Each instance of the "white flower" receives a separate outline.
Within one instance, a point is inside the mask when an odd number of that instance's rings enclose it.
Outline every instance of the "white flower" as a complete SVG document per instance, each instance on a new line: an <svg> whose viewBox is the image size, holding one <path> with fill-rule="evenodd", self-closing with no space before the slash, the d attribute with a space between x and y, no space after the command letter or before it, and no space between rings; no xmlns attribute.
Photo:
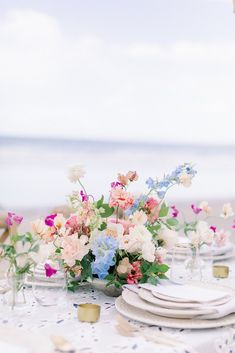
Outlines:
<svg viewBox="0 0 235 353"><path fill-rule="evenodd" d="M170 249L174 247L178 241L178 233L175 231L171 230L166 227L162 227L160 231L159 232L159 239L164 241L164 246L168 249Z"/></svg>
<svg viewBox="0 0 235 353"><path fill-rule="evenodd" d="M155 258L157 262L162 263L163 263L166 257L167 253L167 249L166 249L162 247L158 247L156 250L155 254Z"/></svg>
<svg viewBox="0 0 235 353"><path fill-rule="evenodd" d="M222 214L220 216L225 219L226 219L233 216L234 214L232 207L230 203L227 203L223 205L222 210Z"/></svg>
<svg viewBox="0 0 235 353"><path fill-rule="evenodd" d="M75 165L77 166L73 166L69 168L68 175L69 180L73 183L75 183L80 179L84 177L85 173L84 167L80 165Z"/></svg>
<svg viewBox="0 0 235 353"><path fill-rule="evenodd" d="M135 211L134 215L133 213L132 223L136 225L143 225L147 222L148 218L146 214L146 213L141 210L142 211Z"/></svg>
<svg viewBox="0 0 235 353"><path fill-rule="evenodd" d="M63 214L57 214L57 215L54 219L54 225L57 229L61 229L65 225L66 221L65 216L64 218Z"/></svg>
<svg viewBox="0 0 235 353"><path fill-rule="evenodd" d="M225 245L228 241L231 234L229 233L231 232L227 232L223 230L225 229L221 229L220 231L216 231L214 241L215 239L215 244L219 247L221 247Z"/></svg>
<svg viewBox="0 0 235 353"><path fill-rule="evenodd" d="M90 247L88 243L88 237L84 235L83 235L79 238L78 239L78 234L74 233L73 235L63 237L61 240L61 245L62 249L61 253L61 257L69 267L71 267L75 265L76 261L77 260L81 261L85 255L89 252Z"/></svg>
<svg viewBox="0 0 235 353"><path fill-rule="evenodd" d="M137 225L134 227L130 228L129 233L129 234L123 236L122 240L120 244L120 248L130 253L140 253L145 260L151 262L155 261L155 246L152 240L152 235L147 229L147 228L142 225Z"/></svg>
<svg viewBox="0 0 235 353"><path fill-rule="evenodd" d="M33 221L31 224L32 231L34 234L41 235L45 232L47 228L44 221L40 219L36 219L38 220Z"/></svg>
<svg viewBox="0 0 235 353"><path fill-rule="evenodd" d="M207 201L203 201L199 204L199 208L201 208L203 212L204 212L208 215L211 214L212 210L212 209L209 205Z"/></svg>
<svg viewBox="0 0 235 353"><path fill-rule="evenodd" d="M192 180L190 179L192 179L190 175L186 173L183 173L181 174L179 179L181 184L185 187L190 187L192 182Z"/></svg>
<svg viewBox="0 0 235 353"><path fill-rule="evenodd" d="M39 251L37 252L30 252L29 255L30 257L36 264L45 262L48 258L52 256L53 253L54 255L55 247L53 243L47 243L49 244L41 243L39 247Z"/></svg>
<svg viewBox="0 0 235 353"><path fill-rule="evenodd" d="M214 238L214 234L213 230L211 230L207 222L203 221L199 221L196 227L196 231L192 231L188 232L188 236L193 246L200 246L204 243L209 245L210 244L212 243Z"/></svg>

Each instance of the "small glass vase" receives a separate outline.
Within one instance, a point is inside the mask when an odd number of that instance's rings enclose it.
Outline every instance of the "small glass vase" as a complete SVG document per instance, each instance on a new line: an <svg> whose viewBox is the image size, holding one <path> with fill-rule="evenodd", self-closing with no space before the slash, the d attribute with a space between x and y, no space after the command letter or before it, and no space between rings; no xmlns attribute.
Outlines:
<svg viewBox="0 0 235 353"><path fill-rule="evenodd" d="M184 264L187 272L188 272L188 277L190 280L201 281L202 279L202 270L204 266L204 262L200 255L200 247L196 246L194 246L190 244L190 250L191 248L190 255L187 259L186 259Z"/></svg>
<svg viewBox="0 0 235 353"><path fill-rule="evenodd" d="M7 275L7 283L8 289L4 295L4 303L13 309L24 306L26 304L25 289L25 285L24 287L25 281L25 274L19 274L17 273L15 268L11 267L8 271L6 277Z"/></svg>

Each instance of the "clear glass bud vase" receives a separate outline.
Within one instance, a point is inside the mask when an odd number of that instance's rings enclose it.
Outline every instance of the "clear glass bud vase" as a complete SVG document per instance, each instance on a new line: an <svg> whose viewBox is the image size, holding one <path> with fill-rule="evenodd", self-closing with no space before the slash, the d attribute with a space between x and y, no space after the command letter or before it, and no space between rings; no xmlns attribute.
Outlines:
<svg viewBox="0 0 235 353"><path fill-rule="evenodd" d="M187 273L188 271L188 276L190 280L201 281L202 279L202 275L203 261L200 256L200 248L197 246L195 246L191 245L191 252L190 257L188 257L185 261L185 266Z"/></svg>
<svg viewBox="0 0 235 353"><path fill-rule="evenodd" d="M25 274L18 274L14 266L11 266L8 271L6 277L7 275L7 283L8 287L6 292L4 296L4 304L8 305L9 306L13 309L16 307L20 307L25 304L26 304L25 291L24 293L25 287L24 288L25 278Z"/></svg>

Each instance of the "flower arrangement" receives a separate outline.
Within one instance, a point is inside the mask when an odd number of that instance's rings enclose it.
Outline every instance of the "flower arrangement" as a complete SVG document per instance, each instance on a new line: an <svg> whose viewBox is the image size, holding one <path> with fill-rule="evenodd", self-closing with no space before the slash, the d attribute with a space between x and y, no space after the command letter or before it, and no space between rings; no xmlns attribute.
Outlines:
<svg viewBox="0 0 235 353"><path fill-rule="evenodd" d="M108 200L106 202L103 195L98 201L88 193L81 180L86 173L80 165L70 168L68 176L71 182L79 184L79 190L75 191L69 196L72 212L67 219L61 214L52 214L47 216L45 220L39 219L32 223L33 231L44 243L53 244L53 251L52 258L60 260L71 279L68 289L75 290L80 281L88 281L97 278L107 281L107 285L112 285L119 287L126 283L131 284L148 282L156 284L158 278L165 278L168 267L164 262L167 247L171 247L177 240L178 219L177 219L178 211L175 206L169 207L164 200L167 192L170 188L176 185L190 186L196 172L191 164L186 163L179 166L171 173L166 175L161 179L154 179L150 178L146 181L147 189L146 193L135 196L131 191L131 185L138 180L138 173L130 171L126 174L118 174L117 179L112 182Z"/></svg>
<svg viewBox="0 0 235 353"><path fill-rule="evenodd" d="M222 207L220 215L215 217L212 214L212 209L207 201L202 201L198 206L194 204L191 205L191 208L194 215L194 220L190 222L185 220L180 227L184 230L184 234L186 235L189 240L192 247L200 249L203 245L210 245L214 244L215 246L220 247L224 246L228 240L230 236L230 232L226 231L223 229L218 229L213 222L216 221L216 218L228 219L234 216L234 212L230 203L225 203ZM234 223L231 228L235 228Z"/></svg>

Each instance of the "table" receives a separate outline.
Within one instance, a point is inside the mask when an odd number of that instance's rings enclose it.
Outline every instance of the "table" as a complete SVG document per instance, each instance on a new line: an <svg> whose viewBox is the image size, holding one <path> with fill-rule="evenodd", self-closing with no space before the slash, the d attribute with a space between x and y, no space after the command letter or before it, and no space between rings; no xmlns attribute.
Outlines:
<svg viewBox="0 0 235 353"><path fill-rule="evenodd" d="M125 337L120 335L116 329L116 322L115 317L117 314L115 307L115 298L108 297L101 292L97 291L90 285L82 286L76 293L68 293L65 300L63 300L59 306L43 307L39 306L35 301L30 290L26 290L27 304L25 308L15 312L9 312L9 315L4 314L4 308L1 297L0 310L0 328L10 328L14 327L23 330L49 335L54 334L63 336L73 343L80 353L117 353L121 352L125 353L129 352L142 353L150 352L171 353L235 353L235 326L215 329L203 330L176 330L159 327L151 327L152 330L161 331L172 334L186 343L187 348L162 346L153 343L147 342L141 337ZM101 305L101 317L99 322L94 324L82 323L77 320L77 310L74 306L75 303L83 303L85 302L93 302ZM235 288L235 271L232 270L229 278L224 280L212 280ZM131 322L135 325L143 330L148 328L147 325L135 322ZM230 269L235 268L235 261L229 261Z"/></svg>

